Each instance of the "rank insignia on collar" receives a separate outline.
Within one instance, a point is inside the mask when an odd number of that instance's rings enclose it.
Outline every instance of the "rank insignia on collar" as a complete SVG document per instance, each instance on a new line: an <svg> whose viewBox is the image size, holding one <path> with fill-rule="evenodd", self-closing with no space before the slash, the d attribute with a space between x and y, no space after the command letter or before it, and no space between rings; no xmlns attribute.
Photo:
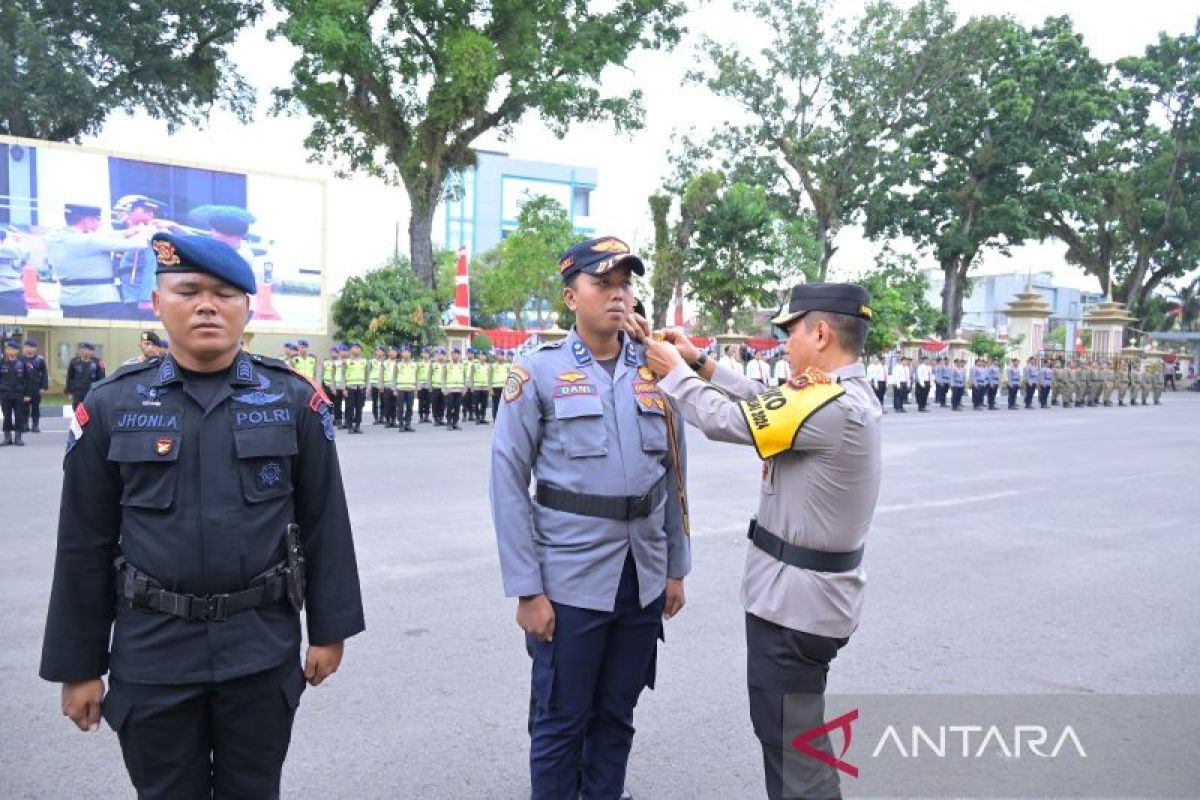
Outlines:
<svg viewBox="0 0 1200 800"><path fill-rule="evenodd" d="M164 360L160 366L158 376L158 383L163 384L171 382L176 379L176 372L172 361L168 360Z"/></svg>
<svg viewBox="0 0 1200 800"><path fill-rule="evenodd" d="M589 350L583 342L577 340L572 343L572 352L578 366L582 367L591 364L593 359Z"/></svg>
<svg viewBox="0 0 1200 800"><path fill-rule="evenodd" d="M170 437L158 437L155 441L155 453L160 456L165 456L169 454L173 448L174 444L174 440Z"/></svg>
<svg viewBox="0 0 1200 800"><path fill-rule="evenodd" d="M252 367L249 361L244 359L239 359L237 364L236 373L237 380L242 381L253 381L253 372Z"/></svg>
<svg viewBox="0 0 1200 800"><path fill-rule="evenodd" d="M584 380L588 377L583 373L575 371L569 371L556 376L556 379L562 381L569 383L576 383Z"/></svg>

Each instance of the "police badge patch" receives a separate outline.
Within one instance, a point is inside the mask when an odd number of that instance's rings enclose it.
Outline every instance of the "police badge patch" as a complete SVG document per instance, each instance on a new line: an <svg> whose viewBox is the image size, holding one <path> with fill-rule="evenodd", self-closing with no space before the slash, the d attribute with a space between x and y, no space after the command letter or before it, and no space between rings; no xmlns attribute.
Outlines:
<svg viewBox="0 0 1200 800"><path fill-rule="evenodd" d="M526 370L519 366L513 365L510 369L506 378L502 396L506 403L512 403L521 397L523 393L523 386L529 380L530 376Z"/></svg>
<svg viewBox="0 0 1200 800"><path fill-rule="evenodd" d="M262 465L258 471L257 476L258 489L265 489L272 488L278 485L282 479L283 475L282 467L280 463L275 461L271 461Z"/></svg>

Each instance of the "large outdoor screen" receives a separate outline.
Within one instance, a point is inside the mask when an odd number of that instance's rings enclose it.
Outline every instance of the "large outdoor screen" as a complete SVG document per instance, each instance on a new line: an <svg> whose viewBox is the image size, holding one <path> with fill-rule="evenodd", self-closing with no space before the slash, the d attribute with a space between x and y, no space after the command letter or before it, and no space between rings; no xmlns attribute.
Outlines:
<svg viewBox="0 0 1200 800"><path fill-rule="evenodd" d="M260 288L252 303L251 331L278 329L316 331L323 329L324 185L318 180L146 160L70 146L36 144L0 137L0 320L15 317L61 324L76 324L81 320L143 321L155 318L151 306L155 263L149 237L161 230L210 236L228 244L250 263Z"/></svg>

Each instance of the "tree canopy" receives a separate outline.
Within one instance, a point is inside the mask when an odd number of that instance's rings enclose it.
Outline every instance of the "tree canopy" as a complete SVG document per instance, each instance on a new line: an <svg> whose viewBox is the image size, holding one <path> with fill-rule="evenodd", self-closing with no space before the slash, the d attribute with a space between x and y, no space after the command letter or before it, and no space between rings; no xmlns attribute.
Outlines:
<svg viewBox="0 0 1200 800"><path fill-rule="evenodd" d="M253 111L255 93L230 60L228 49L239 33L262 17L263 3L258 0L143 0L137 3L91 0L81 3L58 0L6 0L0 6L0 133L69 142L97 132L112 112L141 110L173 129L200 122L212 106L226 107L246 122Z"/></svg>
<svg viewBox="0 0 1200 800"><path fill-rule="evenodd" d="M642 119L641 92L607 94L601 90L601 75L609 65L621 65L635 49L672 46L680 36L676 21L686 9L684 3L665 0L619 0L601 12L578 0L461 0L457 2L382 0L368 4L323 0L276 0L285 15L275 32L300 50L291 86L277 92L278 109L305 109L315 120L307 142L315 157L402 183L411 201L409 237L413 267L424 284L432 286L435 274L431 232L433 215L451 173L474 165L473 142L489 130L505 134L528 113L536 113L560 136L572 122L609 120L619 130L638 129Z"/></svg>
<svg viewBox="0 0 1200 800"><path fill-rule="evenodd" d="M332 306L333 321L343 337L361 341L367 345L405 343L414 346L433 344L441 340L439 309L430 290L419 282L407 262L399 259L360 275L349 278Z"/></svg>

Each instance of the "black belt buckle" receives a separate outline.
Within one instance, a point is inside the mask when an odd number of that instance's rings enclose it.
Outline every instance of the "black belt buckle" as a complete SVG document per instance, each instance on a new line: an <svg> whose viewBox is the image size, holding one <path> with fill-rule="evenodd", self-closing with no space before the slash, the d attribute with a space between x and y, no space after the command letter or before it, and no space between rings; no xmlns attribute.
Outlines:
<svg viewBox="0 0 1200 800"><path fill-rule="evenodd" d="M637 497L627 497L626 514L625 519L629 520L641 518L649 516L650 512L650 499L653 489L645 494Z"/></svg>
<svg viewBox="0 0 1200 800"><path fill-rule="evenodd" d="M192 597L191 600L193 616L200 621L222 623L228 620L228 594L217 594L204 597Z"/></svg>

